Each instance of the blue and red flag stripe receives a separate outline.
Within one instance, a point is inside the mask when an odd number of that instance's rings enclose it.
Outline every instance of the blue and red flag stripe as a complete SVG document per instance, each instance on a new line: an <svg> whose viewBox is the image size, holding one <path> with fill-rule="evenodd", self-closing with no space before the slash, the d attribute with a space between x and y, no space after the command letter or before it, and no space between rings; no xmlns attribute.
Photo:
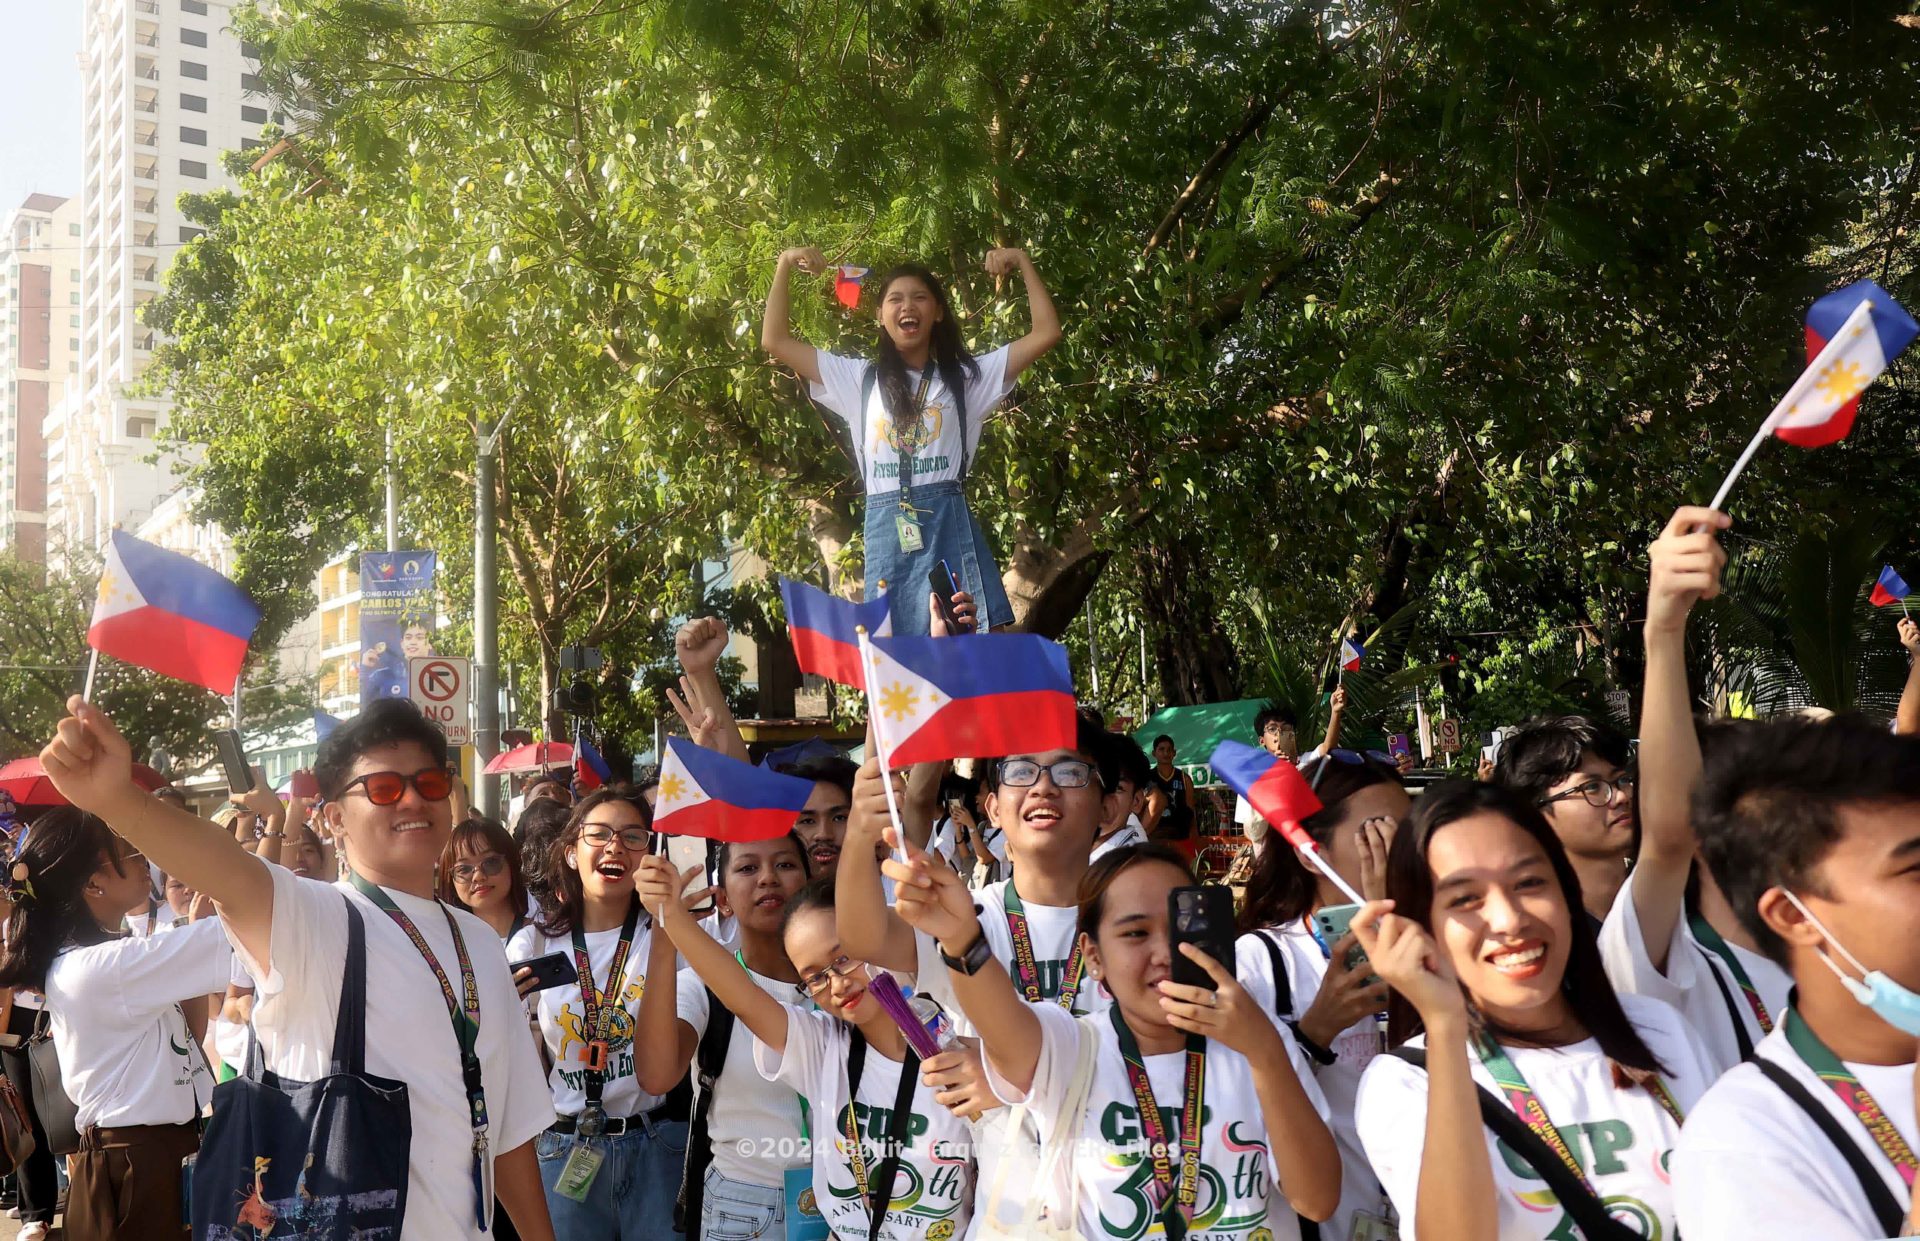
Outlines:
<svg viewBox="0 0 1920 1241"><path fill-rule="evenodd" d="M1910 588L1891 565L1883 567L1870 596L1870 602L1877 607L1882 607L1906 600L1910 593Z"/></svg>
<svg viewBox="0 0 1920 1241"><path fill-rule="evenodd" d="M245 591L219 573L183 555L147 543L117 529L112 533L88 638L89 645L104 654L226 695L232 692L243 667L250 640L262 613Z"/></svg>
<svg viewBox="0 0 1920 1241"><path fill-rule="evenodd" d="M870 637L891 633L891 623L886 594L865 603L850 602L793 579L781 577L780 586L794 652L801 671L857 689L866 688L856 629L864 626Z"/></svg>
<svg viewBox="0 0 1920 1241"><path fill-rule="evenodd" d="M676 737L668 739L657 792L653 825L657 831L735 843L774 839L789 833L813 791L813 782L748 764Z"/></svg>
<svg viewBox="0 0 1920 1241"><path fill-rule="evenodd" d="M995 756L1075 748L1077 727L1071 675L1065 647L1034 634L986 634L959 641L949 638L915 637L884 638L873 641L880 683L869 695L869 710L877 712L889 747L889 764L899 766L958 757Z"/></svg>
<svg viewBox="0 0 1920 1241"><path fill-rule="evenodd" d="M1322 810L1322 805L1305 778L1293 762L1236 741L1223 741L1212 754L1210 764L1216 776L1229 785L1265 819L1297 846L1307 837L1298 824Z"/></svg>

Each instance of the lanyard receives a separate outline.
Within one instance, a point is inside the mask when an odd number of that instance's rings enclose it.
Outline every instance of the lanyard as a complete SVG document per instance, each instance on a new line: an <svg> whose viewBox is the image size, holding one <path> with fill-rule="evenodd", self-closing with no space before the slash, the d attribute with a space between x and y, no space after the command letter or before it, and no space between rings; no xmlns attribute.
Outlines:
<svg viewBox="0 0 1920 1241"><path fill-rule="evenodd" d="M1862 1125L1910 1188L1914 1186L1920 1166L1913 1151L1877 1102L1858 1080L1806 1024L1795 1009L1789 1007L1784 1022L1787 1042L1802 1060L1838 1097L1843 1105Z"/></svg>
<svg viewBox="0 0 1920 1241"><path fill-rule="evenodd" d="M481 1064L477 1052L480 1010L477 980L462 935L450 911L440 905L454 942L463 992L458 995L419 929L384 890L355 873L350 882L404 931L435 976L440 987L460 1051L464 1085L469 1105L473 1136L473 1177L477 1212L482 1232L488 1229L493 1198L489 1187L491 1168L487 1152L488 1121Z"/></svg>
<svg viewBox="0 0 1920 1241"><path fill-rule="evenodd" d="M1135 1101L1143 1136L1147 1139L1162 1220L1168 1241L1183 1241L1195 1209L1201 1168L1206 1039L1196 1034L1187 1034L1185 1084L1180 1126L1181 1165L1176 1193L1169 1152L1169 1123L1155 1096L1138 1044L1116 1004L1109 1009Z"/></svg>
<svg viewBox="0 0 1920 1241"><path fill-rule="evenodd" d="M609 1028L613 1011L619 1001L619 994L638 916L639 903L636 899L629 905L611 961L605 991L596 988L583 930L575 924L571 937L583 1010L583 1030L587 1034L586 1057L587 1105L598 1109L607 1061Z"/></svg>
<svg viewBox="0 0 1920 1241"><path fill-rule="evenodd" d="M1688 927L1702 947L1725 964L1744 996L1763 1034L1770 1034L1773 1029L1773 1022L1757 989L1732 949L1710 923L1695 910L1687 910Z"/></svg>
<svg viewBox="0 0 1920 1241"><path fill-rule="evenodd" d="M1554 1126L1543 1105L1497 1040L1484 1035L1476 1040L1475 1048L1479 1057L1505 1098L1519 1117L1538 1138L1553 1151L1591 1193L1592 1187L1558 1129ZM1683 1113L1665 1083L1655 1074L1644 1083L1660 1105L1679 1127L1683 1120Z"/></svg>
<svg viewBox="0 0 1920 1241"><path fill-rule="evenodd" d="M1014 947L1015 965L1024 999L1031 1004L1039 1004L1046 1000L1039 977L1034 950L1023 905L1012 881L1008 881L1004 894L1005 914ZM1081 938L1076 934L1074 945L1064 967L1059 994L1053 1000L1071 1013L1086 969Z"/></svg>
<svg viewBox="0 0 1920 1241"><path fill-rule="evenodd" d="M903 426L897 422L893 424L896 453L899 469L901 507L910 509L910 497L913 473L913 459L926 429L924 412L935 368L933 359L929 356L914 401L913 442L908 442Z"/></svg>

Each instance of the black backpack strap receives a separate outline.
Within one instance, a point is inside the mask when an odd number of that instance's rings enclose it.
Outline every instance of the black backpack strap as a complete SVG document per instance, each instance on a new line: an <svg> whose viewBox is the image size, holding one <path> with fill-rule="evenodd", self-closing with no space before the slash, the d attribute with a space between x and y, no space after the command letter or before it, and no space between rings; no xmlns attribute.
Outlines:
<svg viewBox="0 0 1920 1241"><path fill-rule="evenodd" d="M1572 1217L1586 1241L1638 1241L1639 1234L1613 1218L1584 1177L1576 1176L1552 1150L1504 1103L1485 1088L1475 1085L1483 1123L1546 1182L1567 1214ZM1425 1049L1401 1047L1388 1053L1425 1072L1426 1068Z"/></svg>
<svg viewBox="0 0 1920 1241"><path fill-rule="evenodd" d="M1905 1227L1906 1215L1866 1154L1851 1138L1831 1112L1822 1106L1789 1071L1763 1057L1757 1057L1752 1061L1766 1077L1804 1111L1844 1159L1856 1177L1883 1234L1890 1237L1899 1236Z"/></svg>
<svg viewBox="0 0 1920 1241"><path fill-rule="evenodd" d="M876 1241L891 1205L912 1112L911 1108L920 1072L920 1057L909 1047L902 1062L892 1110L889 1116L884 1152L873 1181L873 1199L869 1204L870 1223L868 1241Z"/></svg>
<svg viewBox="0 0 1920 1241"><path fill-rule="evenodd" d="M1252 933L1264 948L1269 959L1275 983L1274 1015L1281 1020L1293 1016L1290 978L1286 966L1283 952L1273 938L1265 930L1257 930Z"/></svg>
<svg viewBox="0 0 1920 1241"><path fill-rule="evenodd" d="M735 1023L735 1016L707 989L707 1022L698 1042L694 1062L694 1072L699 1088L692 1110L681 1184L674 1208L675 1230L684 1234L688 1241L698 1241L704 1205L704 1179L712 1159L709 1123L717 1079L726 1061Z"/></svg>
<svg viewBox="0 0 1920 1241"><path fill-rule="evenodd" d="M361 1076L365 1075L366 947L364 921L353 900L344 896L347 915L347 949L341 988L332 1056L333 1072ZM250 1045L249 1061L254 1050Z"/></svg>
<svg viewBox="0 0 1920 1241"><path fill-rule="evenodd" d="M1753 1041L1747 1030L1741 1012L1726 981L1711 959L1711 954L1703 953L1708 959L1702 963L1715 982L1720 993L1734 1031L1741 1061L1754 1060L1755 1052Z"/></svg>

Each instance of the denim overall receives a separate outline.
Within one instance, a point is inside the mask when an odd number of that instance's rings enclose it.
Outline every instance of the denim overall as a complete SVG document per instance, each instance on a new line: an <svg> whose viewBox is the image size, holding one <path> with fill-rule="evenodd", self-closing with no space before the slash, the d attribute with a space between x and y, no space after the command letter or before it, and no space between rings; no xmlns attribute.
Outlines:
<svg viewBox="0 0 1920 1241"><path fill-rule="evenodd" d="M864 529L866 599L876 598L887 582L894 635L926 635L929 631L929 576L943 558L959 581L961 589L974 597L980 632L1011 624L1012 612L991 547L965 502L962 486L971 465L965 449L967 433L964 388L953 396L958 406L963 457L961 479L910 486L911 519L920 527L922 550L907 553L900 545L896 520L902 509L900 490L867 496ZM870 365L864 382L861 408L864 419L877 373Z"/></svg>

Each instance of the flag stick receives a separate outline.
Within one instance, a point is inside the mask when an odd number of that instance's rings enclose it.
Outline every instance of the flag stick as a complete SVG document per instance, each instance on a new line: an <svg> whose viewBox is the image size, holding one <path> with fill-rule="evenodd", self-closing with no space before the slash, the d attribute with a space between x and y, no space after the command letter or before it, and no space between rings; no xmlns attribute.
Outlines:
<svg viewBox="0 0 1920 1241"><path fill-rule="evenodd" d="M231 698L232 728L237 731L241 728L241 689L244 672L237 675Z"/></svg>
<svg viewBox="0 0 1920 1241"><path fill-rule="evenodd" d="M81 697L83 701L91 703L93 695L100 654L99 649L91 649Z"/></svg>
<svg viewBox="0 0 1920 1241"><path fill-rule="evenodd" d="M877 673L868 632L864 626L855 626L861 652L863 677L867 692L869 718L890 816L899 844L898 859L904 863L907 859L907 839L891 776L890 748L884 738L884 725L875 702L875 685Z"/></svg>
<svg viewBox="0 0 1920 1241"><path fill-rule="evenodd" d="M1297 851L1308 860L1309 864L1330 880L1355 904L1366 904L1365 898L1357 891L1329 864L1322 857L1316 844L1296 845Z"/></svg>
<svg viewBox="0 0 1920 1241"><path fill-rule="evenodd" d="M1863 300L1805 369L1761 425L1736 462L1709 505L1711 509L1719 510L1742 472L1762 444L1772 433L1793 407L1807 395L1830 355L1838 353L1856 329L1870 321L1872 307L1871 300Z"/></svg>

